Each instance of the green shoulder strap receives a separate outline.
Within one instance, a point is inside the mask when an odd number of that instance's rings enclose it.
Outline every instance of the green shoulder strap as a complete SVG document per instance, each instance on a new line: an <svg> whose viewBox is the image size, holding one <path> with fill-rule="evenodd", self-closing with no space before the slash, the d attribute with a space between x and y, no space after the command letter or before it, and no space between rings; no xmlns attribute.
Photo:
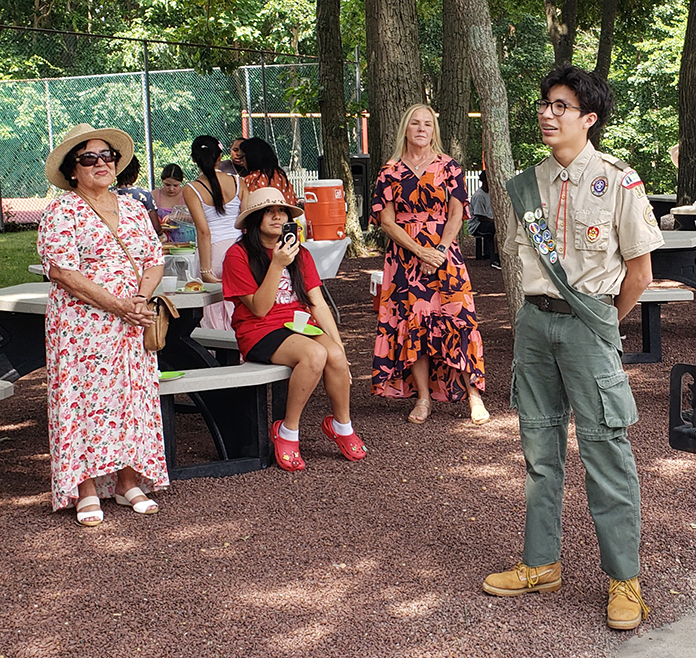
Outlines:
<svg viewBox="0 0 696 658"><path fill-rule="evenodd" d="M517 176L509 180L506 185L517 218L540 259L551 280L578 317L599 337L615 347L621 354L622 348L619 331L617 311L615 307L589 295L582 293L569 285L566 273L559 260L554 239L548 227L544 226L542 205L534 167L530 167Z"/></svg>

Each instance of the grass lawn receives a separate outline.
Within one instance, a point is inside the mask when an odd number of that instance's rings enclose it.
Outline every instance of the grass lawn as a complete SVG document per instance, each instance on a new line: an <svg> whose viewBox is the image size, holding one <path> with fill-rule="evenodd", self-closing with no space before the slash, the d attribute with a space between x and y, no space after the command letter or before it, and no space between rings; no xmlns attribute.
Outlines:
<svg viewBox="0 0 696 658"><path fill-rule="evenodd" d="M26 282L40 282L42 277L28 273L28 265L40 262L36 249L37 230L27 230L26 231L7 233L0 233L0 288Z"/></svg>

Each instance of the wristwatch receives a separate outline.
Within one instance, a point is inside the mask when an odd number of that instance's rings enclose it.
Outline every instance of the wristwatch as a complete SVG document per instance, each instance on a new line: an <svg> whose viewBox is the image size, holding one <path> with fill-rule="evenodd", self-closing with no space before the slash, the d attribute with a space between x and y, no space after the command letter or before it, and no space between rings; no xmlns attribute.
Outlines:
<svg viewBox="0 0 696 658"><path fill-rule="evenodd" d="M443 244L439 244L434 248L437 250L441 252L442 253L446 253L448 249Z"/></svg>

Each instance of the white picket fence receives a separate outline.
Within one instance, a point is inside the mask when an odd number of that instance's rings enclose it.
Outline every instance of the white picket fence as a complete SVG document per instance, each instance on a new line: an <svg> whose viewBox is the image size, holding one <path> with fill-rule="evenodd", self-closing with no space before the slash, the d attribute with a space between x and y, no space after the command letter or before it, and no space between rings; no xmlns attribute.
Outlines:
<svg viewBox="0 0 696 658"><path fill-rule="evenodd" d="M313 170L299 169L301 170L286 171L289 181L292 185L298 197L304 197L304 188L307 181L313 180L317 180L319 177L318 171ZM466 171L466 187L470 197L480 186L479 176L481 171Z"/></svg>

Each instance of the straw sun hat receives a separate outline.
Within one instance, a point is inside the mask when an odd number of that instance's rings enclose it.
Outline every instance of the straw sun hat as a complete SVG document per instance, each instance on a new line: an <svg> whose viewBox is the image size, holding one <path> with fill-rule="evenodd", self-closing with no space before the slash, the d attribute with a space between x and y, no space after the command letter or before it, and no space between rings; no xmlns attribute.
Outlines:
<svg viewBox="0 0 696 658"><path fill-rule="evenodd" d="M46 161L45 170L47 179L56 187L67 190L72 189L69 182L64 176L59 169L69 151L74 147L82 142L94 139L100 139L108 143L112 148L120 153L121 157L116 167L116 174L120 173L131 161L134 151L134 144L132 138L124 131L113 128L106 128L96 129L86 123L81 123L71 129L65 136L62 142L52 150Z"/></svg>
<svg viewBox="0 0 696 658"><path fill-rule="evenodd" d="M287 203L281 191L274 187L263 187L249 193L247 200L247 205L245 210L240 213L235 223L236 229L245 229L245 219L252 213L258 210L271 206L280 206L286 208L294 219L303 214L302 209Z"/></svg>

